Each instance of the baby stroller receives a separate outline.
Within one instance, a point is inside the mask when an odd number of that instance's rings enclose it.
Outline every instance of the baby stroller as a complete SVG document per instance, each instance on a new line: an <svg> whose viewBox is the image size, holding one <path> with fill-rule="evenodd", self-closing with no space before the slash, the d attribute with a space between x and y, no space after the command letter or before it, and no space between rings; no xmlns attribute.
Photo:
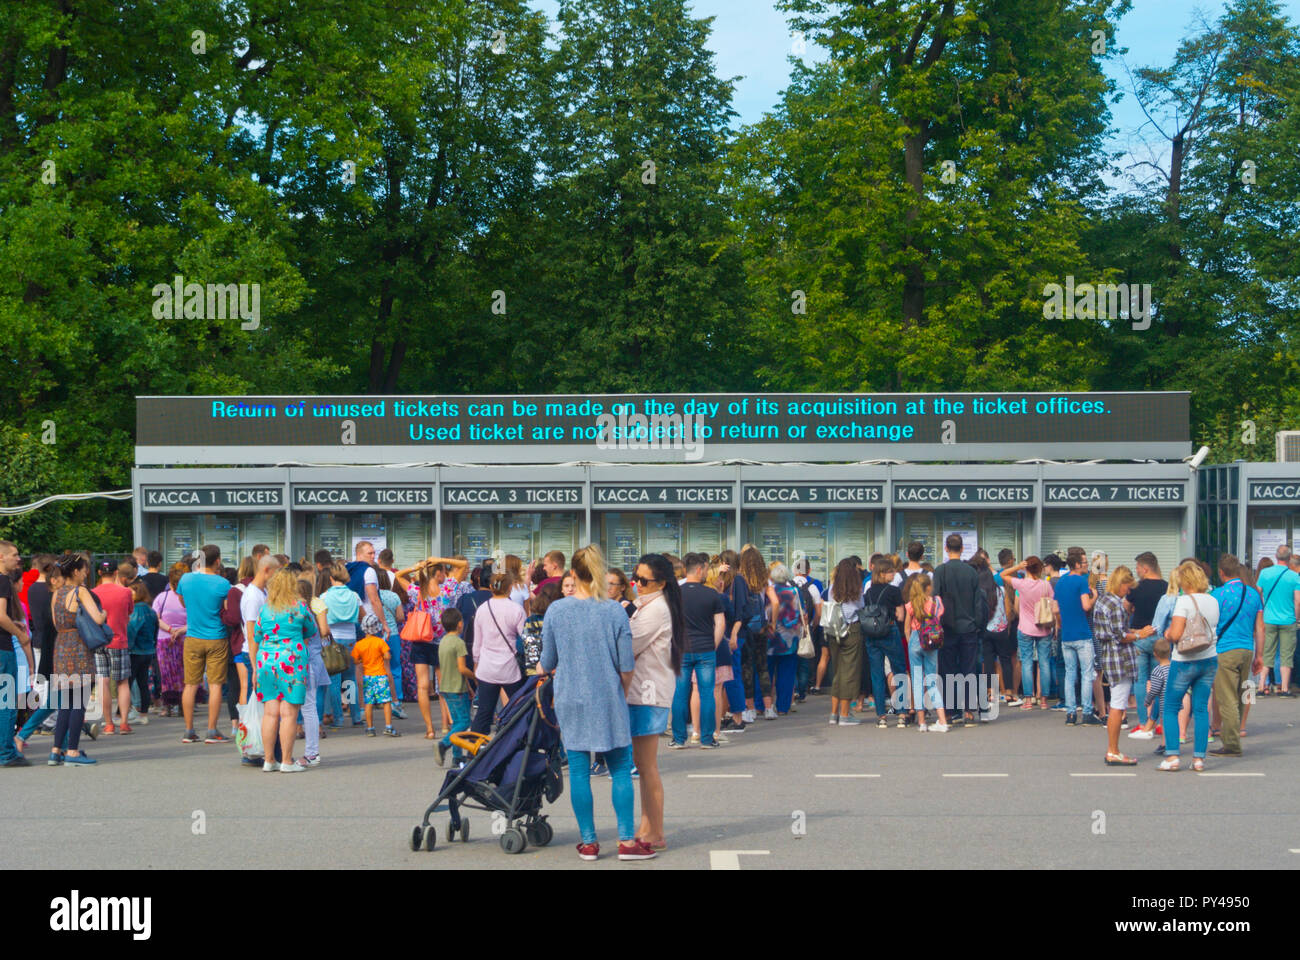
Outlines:
<svg viewBox="0 0 1300 960"><path fill-rule="evenodd" d="M507 854L520 854L529 843L543 847L553 839L553 829L540 812L543 800L553 804L563 792L560 737L553 706L551 676L529 677L497 715L498 729L494 736L465 732L451 735L451 742L472 755L461 769L449 771L440 792L426 810L421 824L413 829L410 841L412 851L435 849L437 837L429 818L443 801L447 801L450 815L446 839L469 841L469 820L459 814L462 805L485 810L504 818L505 829L500 834L500 845Z"/></svg>

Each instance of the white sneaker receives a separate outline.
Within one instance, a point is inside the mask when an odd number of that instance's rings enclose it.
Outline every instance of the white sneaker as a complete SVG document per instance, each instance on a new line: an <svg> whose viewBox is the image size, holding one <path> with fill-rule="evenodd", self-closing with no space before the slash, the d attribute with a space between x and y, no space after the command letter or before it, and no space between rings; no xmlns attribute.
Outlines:
<svg viewBox="0 0 1300 960"><path fill-rule="evenodd" d="M751 723L756 722L756 711L752 709L745 709L742 714L742 718L745 723Z"/></svg>
<svg viewBox="0 0 1300 960"><path fill-rule="evenodd" d="M128 714L127 723L130 725L148 722L143 720L136 709L133 707L129 709Z"/></svg>
<svg viewBox="0 0 1300 960"><path fill-rule="evenodd" d="M935 723L928 727L928 732L944 733L949 732L949 725L940 723Z"/></svg>
<svg viewBox="0 0 1300 960"><path fill-rule="evenodd" d="M773 720L777 719L777 713L774 707L767 707L765 711L764 718L767 720Z"/></svg>
<svg viewBox="0 0 1300 960"><path fill-rule="evenodd" d="M829 719L829 725L838 725L838 715L832 714Z"/></svg>
<svg viewBox="0 0 1300 960"><path fill-rule="evenodd" d="M1129 739L1148 740L1154 739L1155 734L1153 730L1147 730L1140 728L1138 728L1131 731L1128 735Z"/></svg>
<svg viewBox="0 0 1300 960"><path fill-rule="evenodd" d="M926 723L921 723L918 727L918 731L924 733L928 731L928 727Z"/></svg>
<svg viewBox="0 0 1300 960"><path fill-rule="evenodd" d="M295 762L291 763L280 762L279 767L280 773L286 773L305 772L306 767L302 766Z"/></svg>
<svg viewBox="0 0 1300 960"><path fill-rule="evenodd" d="M713 739L714 739L715 743L728 743L730 742L729 738L724 735L719 731L715 731Z"/></svg>
<svg viewBox="0 0 1300 960"><path fill-rule="evenodd" d="M265 760L262 768L263 772L275 772L281 766L275 762L269 760Z"/></svg>

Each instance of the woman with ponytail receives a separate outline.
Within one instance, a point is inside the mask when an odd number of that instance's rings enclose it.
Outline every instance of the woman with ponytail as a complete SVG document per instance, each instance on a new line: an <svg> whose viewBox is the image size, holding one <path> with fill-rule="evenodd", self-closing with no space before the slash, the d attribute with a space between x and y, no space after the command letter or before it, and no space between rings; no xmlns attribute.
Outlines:
<svg viewBox="0 0 1300 960"><path fill-rule="evenodd" d="M641 860L656 857L654 851L636 839L631 771L633 750L627 695L634 676L635 662L628 616L618 604L606 599L606 564L600 548L593 544L580 549L572 559L575 595L561 598L548 607L543 624L542 671L554 673L554 707L569 760L570 798L582 837L577 849L581 860L594 861L599 855L590 781L592 754L603 753L613 782L612 798L618 824L620 860Z"/></svg>
<svg viewBox="0 0 1300 960"><path fill-rule="evenodd" d="M642 815L636 839L653 850L665 849L663 822L663 786L657 763L658 739L667 727L670 709L686 643L686 637L680 587L677 583L671 562L662 554L646 554L639 559L635 574L637 593L630 623L635 666L632 681L627 691L634 764L639 774Z"/></svg>

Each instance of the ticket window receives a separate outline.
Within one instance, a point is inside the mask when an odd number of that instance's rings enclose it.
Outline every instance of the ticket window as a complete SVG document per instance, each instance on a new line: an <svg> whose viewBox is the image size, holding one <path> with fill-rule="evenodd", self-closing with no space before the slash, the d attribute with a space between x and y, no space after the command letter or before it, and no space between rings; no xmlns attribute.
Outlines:
<svg viewBox="0 0 1300 960"><path fill-rule="evenodd" d="M377 554L386 548L393 550L397 568L413 565L431 555L434 522L431 514L394 514L337 513L308 515L305 526L306 540L305 552L310 560L319 549L328 550L335 559L346 562L354 558L356 545L363 541L371 542Z"/></svg>
<svg viewBox="0 0 1300 960"><path fill-rule="evenodd" d="M603 513L600 518L600 539L609 567L621 569L630 577L635 570L640 556L649 553L670 553L679 557L691 552L703 553L714 556L731 546L733 527L729 513L721 512L636 512Z"/></svg>
<svg viewBox="0 0 1300 960"><path fill-rule="evenodd" d="M224 564L234 566L245 556L250 555L253 546L260 543L268 545L274 553L283 553L285 541L285 522L283 514L200 514L196 515L168 515L159 518L160 538L165 567L180 561L188 561L194 550L206 544L219 546Z"/></svg>
<svg viewBox="0 0 1300 960"><path fill-rule="evenodd" d="M875 551L878 515L869 511L800 512L790 511L764 511L751 513L747 521L747 540L758 549L767 563L778 561L789 564L795 551L801 551L809 560L811 577L828 583L830 572L840 560L856 555L865 562Z"/></svg>
<svg viewBox="0 0 1300 960"><path fill-rule="evenodd" d="M1295 551L1300 551L1300 509L1286 510L1271 509L1266 511L1250 511L1247 543L1249 553L1246 562L1253 568L1257 568L1260 560L1265 557L1275 559L1277 546L1290 543Z"/></svg>
<svg viewBox="0 0 1300 960"><path fill-rule="evenodd" d="M540 559L544 554L554 550L563 551L567 564L580 545L580 520L576 513L456 513L444 515L444 527L450 529L450 554L463 556L473 565L493 556L497 550L520 557L525 566L532 559Z"/></svg>
<svg viewBox="0 0 1300 960"><path fill-rule="evenodd" d="M895 525L898 534L892 551L905 558L907 545L914 541L920 541L925 547L923 560L936 566L946 561L945 541L950 534L959 534L963 540L962 559L970 559L980 547L988 553L996 570L999 551L1009 548L1018 559L1022 559L1024 517L1020 511L897 511Z"/></svg>

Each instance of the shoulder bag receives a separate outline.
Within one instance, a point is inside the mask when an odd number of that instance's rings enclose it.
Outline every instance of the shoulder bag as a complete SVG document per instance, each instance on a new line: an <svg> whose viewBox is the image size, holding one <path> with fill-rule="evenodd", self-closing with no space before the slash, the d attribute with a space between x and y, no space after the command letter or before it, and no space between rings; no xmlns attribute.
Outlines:
<svg viewBox="0 0 1300 960"><path fill-rule="evenodd" d="M80 598L80 587L76 588L77 606L75 621L76 629L87 650L94 652L108 645L113 639L112 630L106 622L102 624L98 623L86 609Z"/></svg>
<svg viewBox="0 0 1300 960"><path fill-rule="evenodd" d="M1206 618L1201 613L1194 594L1188 594L1196 612L1194 617L1186 618L1185 628L1182 636L1177 642L1177 651L1184 656L1200 653L1209 648L1214 641L1215 635Z"/></svg>
<svg viewBox="0 0 1300 960"><path fill-rule="evenodd" d="M518 649L516 644L511 644L497 622L489 600L485 606L504 642L509 645L513 657L519 669L521 678L526 677L526 661L524 656Z"/></svg>

